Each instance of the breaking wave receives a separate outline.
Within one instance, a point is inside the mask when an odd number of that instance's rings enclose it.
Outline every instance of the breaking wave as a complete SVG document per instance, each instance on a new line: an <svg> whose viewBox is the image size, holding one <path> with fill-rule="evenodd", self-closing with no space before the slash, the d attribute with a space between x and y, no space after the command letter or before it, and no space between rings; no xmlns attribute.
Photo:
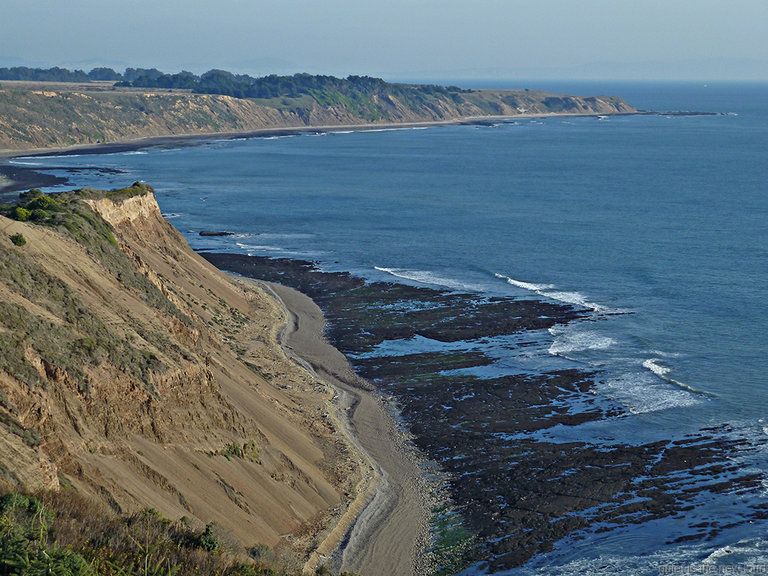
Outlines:
<svg viewBox="0 0 768 576"><path fill-rule="evenodd" d="M568 291L556 290L556 286L551 284L539 284L526 282L514 279L505 275L494 273L494 276L505 281L510 285L530 291L548 299L557 301L568 304L575 305L597 312L611 312L611 308L589 301L585 295L575 291Z"/></svg>
<svg viewBox="0 0 768 576"><path fill-rule="evenodd" d="M706 394L705 392L696 388L679 381L669 376L672 371L672 369L661 364L661 360L658 358L651 358L643 361L642 366L657 376L666 381L687 391L699 394Z"/></svg>
<svg viewBox="0 0 768 576"><path fill-rule="evenodd" d="M561 325L557 325L549 329L549 333L555 338L549 349L549 353L553 355L568 357L569 354L593 350L605 350L616 344L616 341L612 338L602 335L595 331L574 329Z"/></svg>
<svg viewBox="0 0 768 576"><path fill-rule="evenodd" d="M397 268L389 268L374 266L375 270L389 274L398 278L414 282L448 288L452 290L474 292L485 292L485 288L479 285L463 282L459 280L444 277L429 271L401 269Z"/></svg>

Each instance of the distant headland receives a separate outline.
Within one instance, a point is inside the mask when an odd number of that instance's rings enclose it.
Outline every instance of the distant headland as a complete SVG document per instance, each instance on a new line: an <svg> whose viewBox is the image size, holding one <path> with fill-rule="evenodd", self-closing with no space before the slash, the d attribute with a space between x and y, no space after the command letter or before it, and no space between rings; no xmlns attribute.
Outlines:
<svg viewBox="0 0 768 576"><path fill-rule="evenodd" d="M18 67L0 69L0 155L16 155L21 152L120 143L142 139L243 134L266 130L300 130L349 126L462 122L487 118L544 115L604 115L637 113L636 109L618 97L558 95L535 90L472 90L451 86L392 83L367 76L350 76L343 79L330 76L303 74L288 76L273 75L257 78L214 69L199 76L185 71L169 75L156 69L127 68L122 74L108 68L96 68L87 73L60 68L40 69Z"/></svg>

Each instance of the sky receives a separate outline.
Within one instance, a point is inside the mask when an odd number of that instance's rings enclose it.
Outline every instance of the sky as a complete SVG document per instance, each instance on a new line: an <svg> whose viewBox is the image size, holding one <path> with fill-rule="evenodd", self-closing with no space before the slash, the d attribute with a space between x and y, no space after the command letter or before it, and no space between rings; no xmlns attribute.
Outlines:
<svg viewBox="0 0 768 576"><path fill-rule="evenodd" d="M199 74L214 67L254 75L306 72L337 75L364 74L396 80L543 78L561 79L768 79L768 0L387 0L51 0L0 0L0 66L28 65L38 67L60 66L87 70L102 64L120 70L126 67L156 67L169 73L185 69Z"/></svg>

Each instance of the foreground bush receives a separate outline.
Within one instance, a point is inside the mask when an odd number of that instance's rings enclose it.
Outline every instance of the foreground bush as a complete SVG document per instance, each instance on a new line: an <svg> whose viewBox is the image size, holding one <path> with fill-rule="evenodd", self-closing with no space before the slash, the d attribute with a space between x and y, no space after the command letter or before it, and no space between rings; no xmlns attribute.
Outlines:
<svg viewBox="0 0 768 576"><path fill-rule="evenodd" d="M152 510L146 510L126 517L113 514L69 490L35 497L13 493L0 497L0 575L27 576L49 574L59 576L131 576L135 575L164 576L194 574L204 576L269 576L292 574L260 562L246 562L236 549L226 549L216 527L210 524L202 531L196 531L183 522L171 522Z"/></svg>

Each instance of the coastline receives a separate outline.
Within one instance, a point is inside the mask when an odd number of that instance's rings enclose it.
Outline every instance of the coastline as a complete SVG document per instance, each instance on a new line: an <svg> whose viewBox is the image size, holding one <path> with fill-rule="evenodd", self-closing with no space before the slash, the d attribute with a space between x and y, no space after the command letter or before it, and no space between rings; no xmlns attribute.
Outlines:
<svg viewBox="0 0 768 576"><path fill-rule="evenodd" d="M645 524L676 516L707 496L714 480L718 491L754 490L757 485L749 472L735 477L736 467L721 464L738 451L740 440L727 437L727 430L707 427L694 434L602 442L602 438L563 442L548 432L596 426L612 434L629 413L625 407L597 393L598 373L556 364L521 370L513 365L501 372L473 375L463 371L494 365L494 350L477 349L476 343L516 333L522 336L521 346L529 345L522 335L588 319L588 311L567 305L527 299L503 299L387 282L366 281L347 272L319 271L311 262L227 253L200 252L212 265L240 276L288 285L310 296L326 312L328 341L349 357L356 373L375 385L385 399L397 398L396 420L407 429L408 438L424 457L422 468L429 479L431 462L436 464L445 481L433 494L431 543L424 562L459 573L470 566L489 572L511 570L554 551L558 543L582 534L599 534L605 525L641 533ZM371 530L368 537L355 533L355 526L341 549L353 550L356 542L371 547L385 545L393 539ZM359 516L356 524L365 529L368 517L386 513L386 498L381 505L373 503ZM410 341L414 336L451 344L450 349L431 350ZM383 341L400 341L403 345L380 354L365 355ZM371 573L412 573L407 570L383 572L392 554L387 549ZM683 492L677 490L682 477L691 488ZM344 564L346 570L360 565Z"/></svg>
<svg viewBox="0 0 768 576"><path fill-rule="evenodd" d="M431 120L420 122L396 122L348 124L336 124L284 126L276 126L251 130L216 132L201 132L186 134L166 134L91 144L74 144L70 146L57 146L48 148L0 149L0 161L21 157L60 156L74 154L110 154L118 152L127 152L160 146L183 146L186 142L191 145L212 140L229 140L237 138L261 138L291 134L302 134L308 132L336 132L348 130L360 131L404 129L411 128L427 128L439 126L456 126L464 124L471 125L520 119L560 117L566 118L597 118L601 116L635 116L646 112L638 110L630 112L587 113L581 112L551 112L492 115L482 116L462 116L445 120Z"/></svg>
<svg viewBox="0 0 768 576"><path fill-rule="evenodd" d="M333 531L334 535L329 534L326 538L324 533L323 536L325 539L322 544L323 546L327 543L330 548L332 541L339 537L343 542L344 535L348 533L348 529L344 527L344 519L340 518L345 510L352 510L352 506L349 506L351 499L342 498L341 504L333 511L334 515L332 516L327 516L328 520L327 519L325 523L326 527L333 524L335 527ZM295 358L299 361L303 362L298 355L299 350L296 344L290 340L289 333L290 332L296 333L295 327L296 328L300 327L296 325L296 321L292 320L288 320L284 330L282 331L281 338L285 344L284 348L287 354L292 348L296 350ZM664 457L662 460L663 453L659 453L658 459L655 458L656 454L655 452L650 453L654 456L653 464L653 468L650 468L651 464L646 465L644 468L646 470L652 470L656 473L663 475L665 474L665 466L667 470L670 468L669 457ZM454 129L450 129L447 131L432 131L432 135L438 135L442 134L452 138L452 134L465 131L470 134L479 136L484 133L488 133L492 134L499 131L491 130L492 131L483 130L476 130L472 128L464 130ZM606 471L603 473L606 475L605 482L597 481L603 483L607 483L612 479L617 479L617 481L621 481L621 478L613 474L614 467L615 465L609 462L605 469ZM272 341L276 342L275 337L275 332L280 331L280 328L283 323L282 318L278 313L275 318L275 323L271 325L273 326L272 335ZM687 538L694 541L690 546L697 546L699 541L695 540L696 534L692 528L689 532L678 532L675 536L682 534L681 538ZM508 505L513 507L516 503L520 503L526 500L527 491L525 490L529 487L524 485L520 491L522 497L515 500L508 500ZM619 503L623 506L625 506L629 509L631 506L635 506L634 511L639 517L642 513L642 509L638 505L638 501L629 499L628 503ZM691 483L684 481L687 477L682 475L677 478L681 478L678 485L682 490L688 491L693 488L693 483ZM673 437L671 437L666 445L665 450L677 450L678 445L681 441ZM367 373L361 371L360 373L365 375L372 380L370 382L376 382L375 375L371 375L371 371L380 367L377 365L374 365L372 362L368 364L371 367ZM568 494L564 491L558 494L551 497L551 501L546 503L548 506L552 504L556 503L556 500L564 498ZM353 495L359 493L355 490L356 486L355 485L359 479L357 475L355 470L351 470L356 473L354 474L355 481L349 483L351 489L348 493ZM718 481L723 479L718 473L716 475L717 469L713 469L713 474L712 478L706 479L712 482ZM698 530L699 533L709 532L714 535L716 532L715 528L721 524L712 524L712 530L706 530L706 526L704 530ZM325 411L331 415L332 418L337 412L330 406L324 406ZM574 476L574 470L566 469L564 474L560 475L567 478ZM690 453L694 448L687 446L682 447L688 452L683 455L679 456L682 457L688 458ZM422 132L415 131L413 132L400 132L403 136L404 139L406 134L413 134L414 136L418 134L424 135L426 133ZM616 124L623 123L635 124L634 119L619 119L624 122L616 122ZM627 421L631 418L636 417L633 415L626 415L626 417L622 416L618 416L617 419ZM590 125L594 124L589 120L583 120L578 122L583 126ZM362 504L366 504L368 501L366 498L362 497L354 500L357 502L362 502ZM553 119L549 121L551 126L561 123L559 119ZM727 521L724 517L721 521L715 514L715 520L723 524ZM659 506L655 503L663 500L660 498L654 498L653 503L654 506ZM393 266L398 263L394 262L387 261L384 265ZM493 442L493 438L488 434L487 441L488 443ZM357 456L355 455L348 461L357 462ZM364 496L366 494L362 489L366 487L361 484L361 490L360 494ZM573 493L581 493L585 490L577 487L579 489ZM593 564L590 568L595 569L601 565ZM510 470L502 468L501 470L505 473L508 474ZM620 536L624 537L626 543L626 534L620 532ZM324 389L324 391L329 390L329 388L323 386L318 388ZM570 453L565 451L566 457L573 453L572 449ZM219 228L223 230L228 228L225 226L226 225L223 225ZM593 547L588 549L585 545L584 550L592 551ZM320 138L316 140L324 141L329 139L324 138ZM522 433L518 433L521 437L524 433L529 434L526 430ZM668 492L672 495L669 497L673 497L677 493L672 492ZM331 394L328 392L326 392L326 397L330 398ZM560 472L561 469L554 468L554 472ZM612 534L608 532L607 538L612 538ZM543 266L543 263L537 263L537 267ZM711 538L708 540L704 539L704 542L712 542ZM323 539L321 538L316 540L315 539L315 544ZM478 391L482 391L482 387L477 386ZM707 502L714 502L714 499L708 499ZM546 478L545 480L549 482L553 478ZM82 158L88 163L88 157ZM505 431L498 434L510 434ZM661 439L667 441L667 437L665 436ZM387 390L383 385L380 389ZM332 401L328 400L327 404L330 405ZM595 120L594 123L596 126L599 123ZM526 459L531 460L527 454L526 455ZM702 534L699 538L703 539L705 538ZM504 277L499 277L500 281L504 279ZM409 348L408 352L413 352L413 350ZM580 467L575 464L574 469ZM572 516L568 517L570 518L575 517L577 513ZM277 311L277 306L272 307ZM625 453L629 454L630 453L623 449ZM602 460L598 460L597 463L603 462ZM542 483L537 483L540 485L547 485ZM55 162L55 160L51 159L50 162ZM288 318L288 313L286 313L285 317ZM329 316L329 321L333 321L330 319L333 318ZM584 326L590 327L589 323ZM334 230L341 230L338 227ZM344 416L344 412L341 412L341 415ZM652 450L653 446L647 449ZM312 138L307 138L308 142ZM662 465L657 466L658 462ZM298 321L299 325L301 324L301 321ZM577 463L580 464L580 461L577 460ZM588 462L592 460L590 460L583 460ZM467 467L463 470L466 470L470 467ZM341 535L339 536L338 532L341 532ZM543 449L536 448L540 451ZM682 515L683 511L678 514ZM282 356L282 352L278 355ZM648 368L644 364L644 368ZM638 460L638 462L642 462L642 460ZM540 469L544 469L543 465ZM662 496L666 496L666 493L662 495ZM729 518L732 516L728 515L727 517ZM689 544L685 544L686 548ZM625 121L630 120L630 123ZM542 276L545 273L541 272ZM354 355L349 357L354 358ZM620 507L615 509L620 510ZM617 526L620 523L616 522ZM509 273L514 275L511 271ZM529 444L525 446L528 448ZM525 122L519 122L522 124ZM364 139L361 135L361 139ZM410 139L410 136L406 137ZM508 278L507 281L511 281ZM582 287L580 285L576 287ZM319 299L318 302L322 302ZM642 479L642 476L638 478ZM671 486L674 488L674 484ZM581 542L579 539L577 542ZM560 550L564 550L561 547ZM322 557L321 560L325 560ZM326 417L325 413L323 416ZM717 510L714 511L716 514ZM591 545L592 541L589 542ZM341 140L345 139L339 138ZM563 428L561 426L561 431ZM586 453L584 453L586 458ZM534 474L536 471L534 469ZM657 512L660 514L662 512ZM381 373L381 370L378 371ZM704 474L701 475L704 477ZM615 569L618 571L618 568ZM373 134L370 136L374 136ZM188 232L192 232L191 230ZM337 267L341 267L340 265ZM510 441L514 439L510 439ZM611 474L611 476L607 475ZM622 530L625 528L621 528ZM378 381L377 384L378 387ZM650 501L649 504L650 507Z"/></svg>
<svg viewBox="0 0 768 576"><path fill-rule="evenodd" d="M367 131L462 125L473 125L499 121L555 117L588 117L637 115L647 113L642 111L595 113L575 113L559 112L537 113L523 113L512 115L498 115L466 116L443 120L404 122L285 126L270 127L241 131L207 132L179 134L169 134L89 144L78 144L67 146L20 149L0 149L0 161L20 157L38 157L80 154L105 154L130 151L160 146L182 146L186 143L194 144L200 142L221 139L254 138L278 135L355 130L356 131Z"/></svg>
<svg viewBox="0 0 768 576"><path fill-rule="evenodd" d="M243 131L207 132L183 134L170 134L90 144L78 144L67 146L24 149L0 149L0 161L18 157L38 157L81 154L105 154L137 150L160 146L179 147L219 139L253 138L316 132L352 130L367 130L423 127L460 124L466 121L472 122L472 118L460 118L451 120L407 123L394 123L378 124L374 123L333 125L302 125L282 127L272 127ZM506 117L478 117L477 120L485 118L489 119Z"/></svg>
<svg viewBox="0 0 768 576"><path fill-rule="evenodd" d="M369 385L353 371L345 356L326 341L323 333L325 322L322 311L309 297L298 291L283 285L247 279L266 290L282 306L286 316L286 324L279 336L279 342L288 357L316 375L336 391L337 423L367 460L359 492L304 566L304 574L311 574L324 562L334 569L351 571L367 576L385 573L420 576L427 573L432 499L433 491L419 466L420 458L380 398L372 392Z"/></svg>
<svg viewBox="0 0 768 576"><path fill-rule="evenodd" d="M67 182L52 181L52 176L37 172L34 167L28 167L9 165L7 161L21 157L38 158L54 156L113 154L160 147L176 148L196 145L215 140L229 140L245 138L263 138L273 136L295 135L314 132L367 131L422 128L463 125L477 125L522 119L557 117L588 117L636 115L644 112L619 112L611 114L586 113L547 113L488 116L472 116L436 121L392 123L364 123L358 124L276 127L244 131L162 135L91 144L82 144L60 147L21 149L0 149L0 193L6 193L25 190L34 187L42 187Z"/></svg>

